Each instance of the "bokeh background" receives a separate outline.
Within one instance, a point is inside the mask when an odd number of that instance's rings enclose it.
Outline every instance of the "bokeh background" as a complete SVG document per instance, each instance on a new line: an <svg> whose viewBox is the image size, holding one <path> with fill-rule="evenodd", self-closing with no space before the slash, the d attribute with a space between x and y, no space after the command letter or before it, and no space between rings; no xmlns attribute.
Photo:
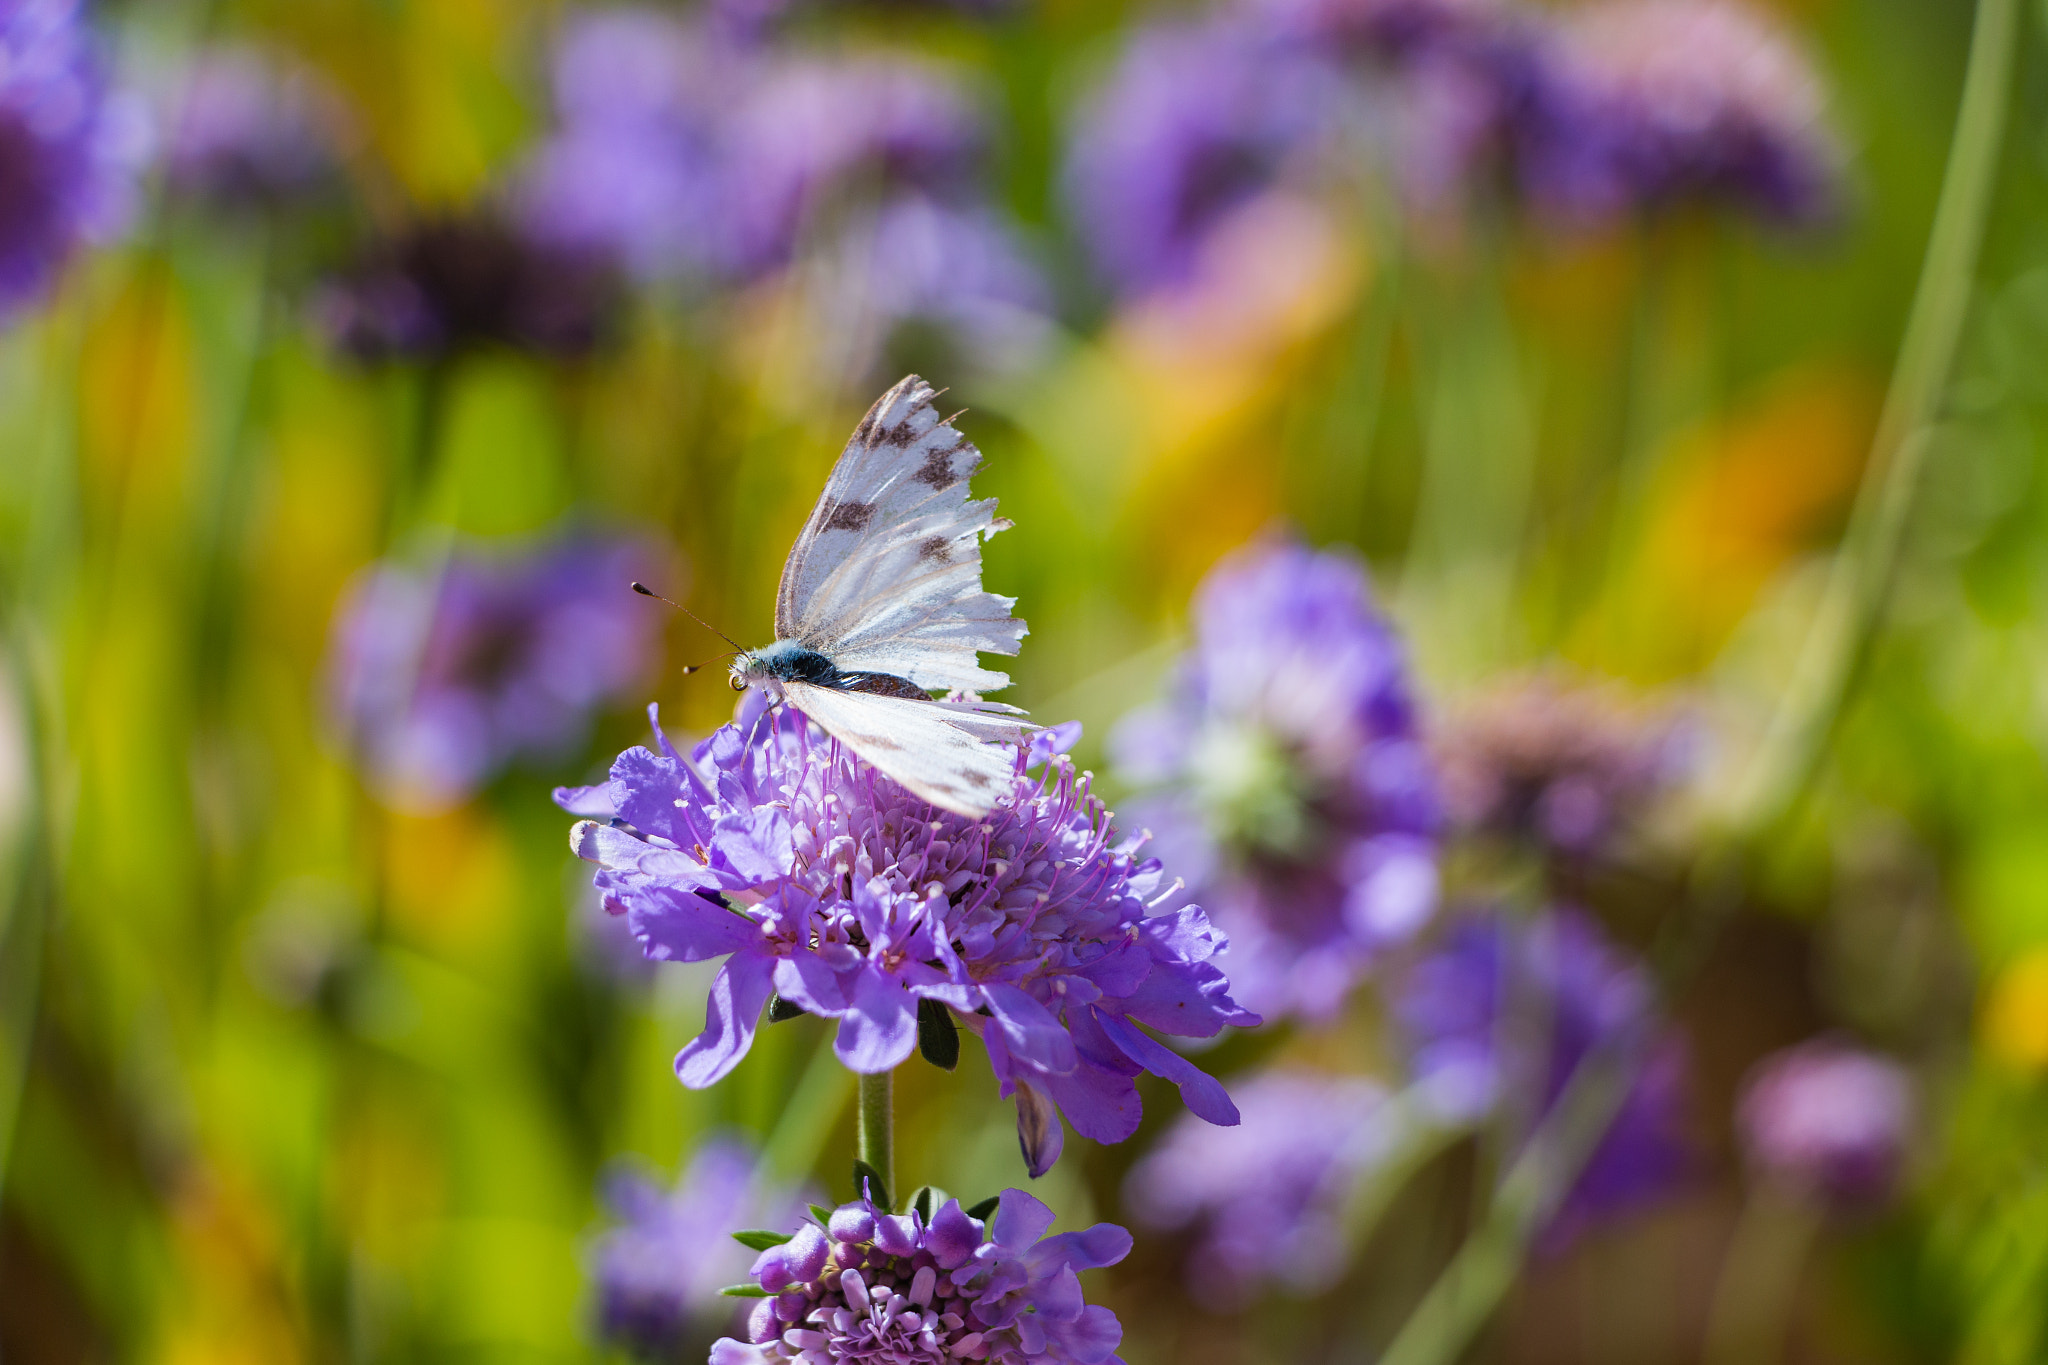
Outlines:
<svg viewBox="0 0 2048 1365"><path fill-rule="evenodd" d="M657 701L672 732L702 735L731 715L715 636L625 586L642 577L739 640L766 643L779 563L853 422L902 373L947 387L1013 529L988 546L987 578L1032 624L1007 700L1085 728L1077 756L1114 802L1180 795L1222 880L1315 863L1317 717L1341 695L1310 650L1287 656L1254 746L1150 765L1131 756L1190 639L1256 673L1277 648L1196 591L1263 559L1371 589L1374 638L1397 638L1427 769L1413 830L1439 868L1371 957L1202 1055L1247 1111L1242 1130L1189 1128L1162 1086L1136 1139L1111 1149L1077 1140L1034 1190L1069 1220L1129 1223L1139 1251L1089 1289L1122 1316L1131 1363L1329 1360L2033 1362L2048 1355L2048 380L2048 63L2040 10L2008 0L1219 0L1212 5L1083 0L735 0L628 8L529 0L0 0L0 1359L32 1363L700 1360L747 1257L718 1239L814 1193L846 1197L852 1088L818 1019L775 1024L724 1086L684 1091L669 1058L700 1027L708 968L645 963L568 852L552 787L596 781ZM902 1171L975 1200L1024 1179L1010 1109L973 1048L952 1076L913 1059L899 1078Z"/></svg>

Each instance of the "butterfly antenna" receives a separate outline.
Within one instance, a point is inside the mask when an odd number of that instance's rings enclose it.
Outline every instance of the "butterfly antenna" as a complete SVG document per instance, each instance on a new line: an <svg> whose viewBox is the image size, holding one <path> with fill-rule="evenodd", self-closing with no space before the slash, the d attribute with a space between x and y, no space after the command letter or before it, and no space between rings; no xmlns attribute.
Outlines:
<svg viewBox="0 0 2048 1365"><path fill-rule="evenodd" d="M733 657L746 651L735 650L702 662L686 666L680 671L685 675L693 674L714 662Z"/></svg>
<svg viewBox="0 0 2048 1365"><path fill-rule="evenodd" d="M733 646L736 653L746 653L746 648L708 623L680 603L654 591L638 581L631 582L632 590L641 595L661 601L682 612L701 626Z"/></svg>

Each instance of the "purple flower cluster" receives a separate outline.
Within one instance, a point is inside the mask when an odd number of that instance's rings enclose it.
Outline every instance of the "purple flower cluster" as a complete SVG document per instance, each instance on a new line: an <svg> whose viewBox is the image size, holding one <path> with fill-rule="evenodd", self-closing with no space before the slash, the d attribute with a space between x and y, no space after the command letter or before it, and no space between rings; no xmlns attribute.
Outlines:
<svg viewBox="0 0 2048 1365"><path fill-rule="evenodd" d="M341 107L333 93L308 69L283 63L256 48L222 47L206 51L185 72L166 109L164 163L167 184L178 193L228 209L266 209L311 200L332 187L338 178Z"/></svg>
<svg viewBox="0 0 2048 1365"><path fill-rule="evenodd" d="M1013 369L1037 353L1046 337L1049 290L1012 222L993 202L986 183L987 129L964 84L941 65L882 52L829 56L802 53L775 38L776 4L727 3L687 21L650 10L618 9L579 16L565 29L554 64L557 129L537 152L517 191L520 221L534 238L614 261L634 277L695 293L800 277L811 292L821 371L854 376L870 372L899 336L934 331L953 354L988 369ZM809 261L819 268L786 276L791 266Z"/></svg>
<svg viewBox="0 0 2048 1365"><path fill-rule="evenodd" d="M1304 1295L1329 1287L1346 1265L1342 1211L1353 1183L1384 1158L1401 1129L1381 1087L1368 1079L1276 1070L1237 1084L1234 1094L1244 1120L1235 1128L1216 1128L1182 1120L1132 1169L1125 1185L1126 1199L1139 1221L1161 1231L1193 1230L1187 1268L1191 1290L1201 1299L1241 1305L1263 1286L1276 1285Z"/></svg>
<svg viewBox="0 0 2048 1365"><path fill-rule="evenodd" d="M1529 189L1562 213L1595 221L1692 202L1729 202L1782 222L1802 222L1825 216L1834 205L1838 152L1824 122L1824 95L1804 55L1757 11L1736 0L1608 0L1573 13L1551 51L1554 127L1525 151Z"/></svg>
<svg viewBox="0 0 2048 1365"><path fill-rule="evenodd" d="M1560 907L1526 921L1498 912L1468 914L1453 924L1441 945L1411 968L1394 995L1394 1010L1409 1043L1409 1063L1419 1095L1443 1122L1464 1123L1492 1119L1507 1126L1511 1140L1520 1142L1556 1103L1582 1062L1598 1049L1633 1066L1633 1078L1622 1104L1551 1224L1554 1239L1586 1221L1647 1202L1667 1192L1684 1172L1687 1154L1681 1126L1685 1071L1683 1050L1658 1018L1648 973L1606 940L1595 923L1580 911Z"/></svg>
<svg viewBox="0 0 2048 1365"><path fill-rule="evenodd" d="M1070 210L1105 278L1123 293L1139 293L1185 277L1204 240L1241 204L1266 192L1329 193L1366 155L1390 166L1416 205L1434 208L1490 181L1561 223L1597 224L1695 202L1731 203L1780 221L1809 221L1830 207L1839 157L1822 118L1821 86L1805 58L1781 32L1734 0L1604 0L1561 17L1492 0L1226 0L1210 16L1141 28L1072 128L1066 178Z"/></svg>
<svg viewBox="0 0 2048 1365"><path fill-rule="evenodd" d="M136 129L109 97L106 79L79 0L0 0L0 316L13 312L43 292L80 242L112 230L125 212Z"/></svg>
<svg viewBox="0 0 2048 1365"><path fill-rule="evenodd" d="M1438 803L1428 757L1419 737L1402 644L1372 603L1364 571L1353 559L1277 541L1258 544L1219 563L1195 602L1195 640L1164 703L1126 719L1113 739L1120 774L1147 789L1129 810L1231 938L1224 966L1245 1004L1263 1014L1294 1012L1316 1020L1333 1014L1367 965L1390 944L1408 939L1436 907Z"/></svg>
<svg viewBox="0 0 2048 1365"><path fill-rule="evenodd" d="M1438 749L1448 812L1467 831L1528 839L1558 854L1581 857L1601 852L1689 769L1694 747L1689 729L1668 715L1651 712L1607 687L1572 682L1548 671L1515 680L1474 701L1447 728Z"/></svg>
<svg viewBox="0 0 2048 1365"><path fill-rule="evenodd" d="M626 915L649 957L683 962L726 958L713 987L705 1031L676 1057L678 1076L692 1088L713 1085L746 1055L768 994L838 1021L837 1054L853 1070L891 1070L917 1046L919 1002L948 1006L982 1040L1004 1095L1017 1097L1021 1145L1033 1176L1049 1169L1062 1147L1061 1112L1080 1134L1107 1143L1130 1137L1141 1117L1134 1077L1146 1070L1175 1082L1192 1111L1214 1124L1238 1121L1223 1087L1138 1026L1195 1038L1259 1020L1236 1004L1212 958L1224 944L1198 907L1155 914L1161 867L1115 836L1109 813L1058 749L1079 735L1071 725L1020 748L1013 796L989 816L973 821L919 801L825 736L791 708L772 708L751 692L737 717L683 758L657 729L659 753L638 747L619 756L607 785L556 794L563 806L589 817L571 831L572 848L594 864L607 909Z"/></svg>
<svg viewBox="0 0 2048 1365"><path fill-rule="evenodd" d="M741 1278L750 1261L747 1251L727 1235L734 1228L783 1225L803 1214L799 1197L766 1189L760 1181L755 1154L736 1139L714 1138L702 1144L673 1188L664 1188L630 1170L613 1174L606 1183L605 1202L615 1222L591 1247L597 1323L601 1335L650 1359L673 1359L693 1347L700 1352L733 1323L734 1310L717 1291Z"/></svg>
<svg viewBox="0 0 2048 1365"><path fill-rule="evenodd" d="M361 577L336 621L330 670L332 700L339 725L370 777L390 800L405 807L434 810L461 801L514 758L560 756L582 741L593 713L639 682L655 651L659 618L627 588L646 555L636 547L571 537L511 556L461 550L436 572L388 561Z"/></svg>
<svg viewBox="0 0 2048 1365"><path fill-rule="evenodd" d="M1754 1168L1843 1209L1880 1205L1896 1188L1913 1120L1913 1085L1905 1069L1888 1057L1822 1038L1773 1054L1757 1066L1745 1083L1737 1114L1740 1138Z"/></svg>
<svg viewBox="0 0 2048 1365"><path fill-rule="evenodd" d="M1069 204L1101 274L1124 292L1138 293L1187 281L1207 239L1231 213L1283 181L1314 150L1327 123L1327 87L1315 71L1241 21L1153 26L1135 34L1109 81L1082 105L1073 124L1065 176Z"/></svg>
<svg viewBox="0 0 2048 1365"><path fill-rule="evenodd" d="M927 1221L918 1214L890 1215L863 1201L840 1206L823 1226L809 1221L789 1241L760 1253L751 1275L770 1297L761 1298L749 1321L751 1344L723 1338L711 1351L711 1365L827 1365L848 1360L884 1365L950 1365L962 1361L987 1361L994 1365L1040 1360L1057 1365L1112 1365L1123 1330L1111 1310L1084 1302L1076 1273L1116 1263L1129 1253L1132 1238L1123 1228L1108 1224L1046 1237L1055 1215L1023 1190L1005 1190L987 1227L949 1200Z"/></svg>

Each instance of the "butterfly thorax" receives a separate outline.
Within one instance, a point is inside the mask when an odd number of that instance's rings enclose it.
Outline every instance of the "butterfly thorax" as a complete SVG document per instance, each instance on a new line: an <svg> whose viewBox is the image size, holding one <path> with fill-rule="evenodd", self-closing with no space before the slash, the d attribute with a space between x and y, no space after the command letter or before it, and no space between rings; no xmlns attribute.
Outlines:
<svg viewBox="0 0 2048 1365"><path fill-rule="evenodd" d="M732 666L731 673L734 689L757 687L780 701L784 682L797 682L844 691L858 691L929 700L929 693L908 680L884 673L841 671L828 656L793 639L781 639L764 648L741 655Z"/></svg>

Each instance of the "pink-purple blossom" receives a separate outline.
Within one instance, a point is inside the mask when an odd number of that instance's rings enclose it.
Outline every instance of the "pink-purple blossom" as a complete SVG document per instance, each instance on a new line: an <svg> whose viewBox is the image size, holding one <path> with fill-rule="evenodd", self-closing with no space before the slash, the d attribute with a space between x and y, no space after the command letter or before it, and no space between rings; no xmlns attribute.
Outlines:
<svg viewBox="0 0 2048 1365"><path fill-rule="evenodd" d="M1838 1041L1818 1038L1771 1055L1760 1063L1745 1082L1737 1113L1738 1132L1753 1167L1822 1200L1845 1208L1881 1204L1896 1188L1913 1120L1914 1098L1911 1078L1903 1067L1888 1057Z"/></svg>
<svg viewBox="0 0 2048 1365"><path fill-rule="evenodd" d="M1156 909L1165 887L1160 864L1116 832L1109 812L1060 749L1078 735L1077 725L1044 734L1019 752L1012 797L979 821L941 811L912 796L787 708L772 708L751 692L736 718L683 757L656 728L658 750L628 749L602 786L556 793L564 807L588 817L571 831L573 850L599 867L595 880L611 913L625 915L650 958L679 961L725 960L712 988L705 1031L676 1057L677 1075L691 1088L713 1085L747 1054L768 995L838 1021L836 1052L849 1068L870 1073L893 1069L917 1046L919 1001L946 1006L982 1040L1004 1096L1017 1098L1021 1146L1034 1176L1051 1167L1062 1146L1061 1113L1081 1135L1106 1143L1130 1137L1141 1117L1135 1078L1146 1070L1175 1082L1192 1111L1213 1123L1236 1123L1238 1114L1220 1084L1144 1030L1197 1038L1259 1019L1236 1004L1213 958L1225 944L1199 908Z"/></svg>
<svg viewBox="0 0 2048 1365"><path fill-rule="evenodd" d="M1077 1273L1117 1263L1132 1247L1128 1231L1108 1223L1048 1237L1055 1216L1044 1204L1020 1190L1009 1189L985 1225L950 1199L927 1220L917 1212L893 1215L864 1200L840 1206L824 1223L809 1220L786 1242L761 1252L750 1273L763 1292L749 1320L749 1343L723 1338L712 1348L711 1365L831 1365L858 1360L873 1365L952 1365L965 1360L999 1365L1041 1360L1053 1365L1116 1365L1122 1327L1110 1309L1085 1303Z"/></svg>
<svg viewBox="0 0 2048 1365"><path fill-rule="evenodd" d="M1363 568L1352 558L1276 540L1259 543L1220 562L1199 591L1194 610L1194 640L1163 703L1126 719L1113 739L1120 775L1142 787L1129 818L1153 830L1158 848L1231 939L1223 966L1246 1005L1264 1014L1332 1015L1372 961L1423 926L1436 906L1438 802L1400 639L1373 603Z"/></svg>

